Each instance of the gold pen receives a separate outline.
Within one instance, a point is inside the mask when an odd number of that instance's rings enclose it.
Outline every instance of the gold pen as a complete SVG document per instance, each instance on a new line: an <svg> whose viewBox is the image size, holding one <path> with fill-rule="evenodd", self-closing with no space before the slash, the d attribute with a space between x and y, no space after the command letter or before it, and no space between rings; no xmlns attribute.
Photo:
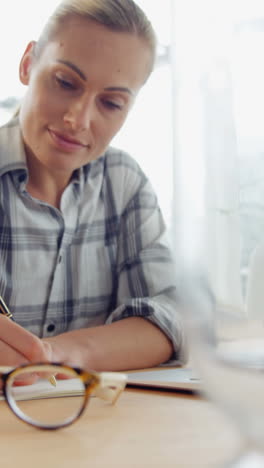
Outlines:
<svg viewBox="0 0 264 468"><path fill-rule="evenodd" d="M6 304L1 296L0 297L0 314L5 315L7 317L12 319L13 320L14 320L13 317L12 313L9 310Z"/></svg>
<svg viewBox="0 0 264 468"><path fill-rule="evenodd" d="M4 300L0 294L0 314L1 314L12 320L14 320L13 316L6 304ZM56 386L57 384L55 376L52 376L48 378L48 379L51 384L51 385Z"/></svg>

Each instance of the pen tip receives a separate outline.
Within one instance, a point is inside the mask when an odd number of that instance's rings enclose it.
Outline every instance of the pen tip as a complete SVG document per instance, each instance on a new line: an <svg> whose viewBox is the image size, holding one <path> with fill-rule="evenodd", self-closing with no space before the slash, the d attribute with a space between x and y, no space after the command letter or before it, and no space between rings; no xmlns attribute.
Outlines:
<svg viewBox="0 0 264 468"><path fill-rule="evenodd" d="M51 376L50 378L49 376L49 381L51 384L52 385L55 387L56 387L57 383L55 376Z"/></svg>

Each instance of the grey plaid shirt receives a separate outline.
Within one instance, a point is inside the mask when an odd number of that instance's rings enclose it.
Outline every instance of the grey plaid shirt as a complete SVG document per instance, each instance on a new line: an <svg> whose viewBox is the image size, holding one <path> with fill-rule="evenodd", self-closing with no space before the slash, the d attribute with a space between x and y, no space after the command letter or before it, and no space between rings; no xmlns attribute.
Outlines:
<svg viewBox="0 0 264 468"><path fill-rule="evenodd" d="M24 149L17 118L0 129L0 293L13 312L16 322L40 337L56 335L69 330L95 326L133 316L145 317L162 329L173 342L175 351L172 363L181 362L182 340L182 325L177 311L172 260L164 235L165 228L155 195L150 184L136 162L124 152L110 148L97 160L76 171L70 185L65 189L61 201L61 211L30 196L26 189L28 174Z"/></svg>

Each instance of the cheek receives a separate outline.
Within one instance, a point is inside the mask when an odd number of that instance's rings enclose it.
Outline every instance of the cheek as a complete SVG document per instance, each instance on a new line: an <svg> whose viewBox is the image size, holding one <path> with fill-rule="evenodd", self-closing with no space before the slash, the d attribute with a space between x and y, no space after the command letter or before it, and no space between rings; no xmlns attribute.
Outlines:
<svg viewBox="0 0 264 468"><path fill-rule="evenodd" d="M123 126L126 120L128 112L124 112L126 113L122 113L114 115L112 119L109 120L111 121L107 123L105 130L106 134L108 134L108 137L111 139L116 135Z"/></svg>
<svg viewBox="0 0 264 468"><path fill-rule="evenodd" d="M59 115L57 114L64 111L66 107L66 103L64 102L60 99L58 97L55 93L52 95L48 93L44 93L40 94L37 100L37 104L40 114L44 115Z"/></svg>
<svg viewBox="0 0 264 468"><path fill-rule="evenodd" d="M58 114L65 104L58 96L58 93L52 92L45 83L37 83L34 86L33 83L26 97L27 107L32 113L37 114L38 119L46 115L54 114Z"/></svg>
<svg viewBox="0 0 264 468"><path fill-rule="evenodd" d="M97 135L100 136L100 140L104 145L108 145L121 128L124 122L124 120L121 121L113 119L113 121L109 120L100 125L97 126Z"/></svg>

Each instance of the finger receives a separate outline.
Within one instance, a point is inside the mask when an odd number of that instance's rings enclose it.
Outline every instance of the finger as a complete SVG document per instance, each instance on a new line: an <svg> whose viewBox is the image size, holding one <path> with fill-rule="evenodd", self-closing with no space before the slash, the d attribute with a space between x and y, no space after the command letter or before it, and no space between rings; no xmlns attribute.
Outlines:
<svg viewBox="0 0 264 468"><path fill-rule="evenodd" d="M62 373L58 373L57 375L56 373L56 379L59 380L66 380L74 378L74 376L68 375Z"/></svg>
<svg viewBox="0 0 264 468"><path fill-rule="evenodd" d="M11 347L4 342L0 340L0 363L2 368L2 365L8 366L11 368L22 365L22 364L26 364L29 362L25 357L25 356L21 354Z"/></svg>
<svg viewBox="0 0 264 468"><path fill-rule="evenodd" d="M1 366L1 372L5 373L10 371L15 367L19 366L28 362L25 358L26 357L22 356L18 353L12 348L5 343L0 341L0 363L3 359L4 361L5 366ZM0 376L0 390L2 390L3 386L3 382Z"/></svg>
<svg viewBox="0 0 264 468"><path fill-rule="evenodd" d="M43 345L41 340L37 337L19 325L14 322L3 316L0 316L0 340L15 351L20 358L25 360L29 362L43 362L48 360L49 358L47 350L47 347Z"/></svg>
<svg viewBox="0 0 264 468"><path fill-rule="evenodd" d="M14 379L13 384L15 386L24 386L31 385L37 382L39 378L39 376L35 373L31 373L27 372L29 373L23 373L23 375L18 376Z"/></svg>

